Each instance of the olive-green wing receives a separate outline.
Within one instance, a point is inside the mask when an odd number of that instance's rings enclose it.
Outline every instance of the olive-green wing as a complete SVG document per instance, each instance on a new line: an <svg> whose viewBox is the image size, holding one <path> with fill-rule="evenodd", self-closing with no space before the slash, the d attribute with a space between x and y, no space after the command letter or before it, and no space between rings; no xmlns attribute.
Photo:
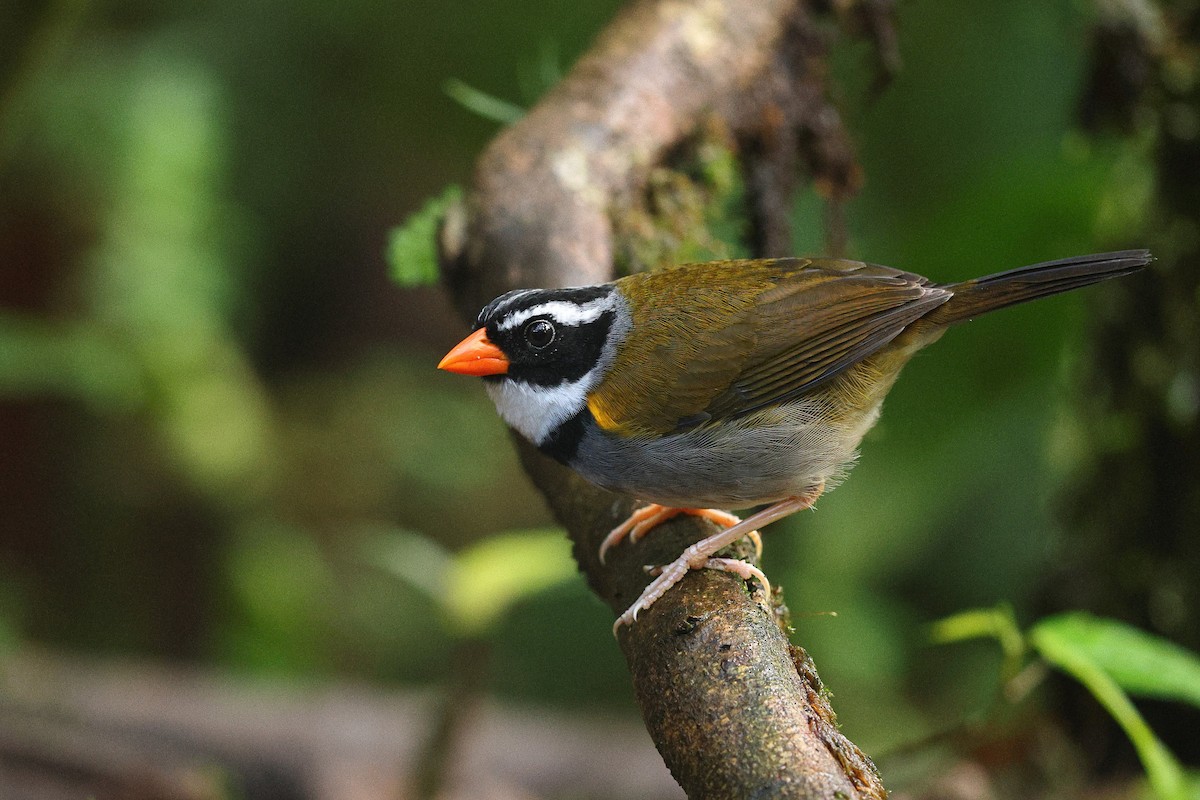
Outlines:
<svg viewBox="0 0 1200 800"><path fill-rule="evenodd" d="M803 268L781 273L777 285L760 295L755 305L755 348L747 353L740 370L726 389L715 396L705 411L714 418L735 417L808 393L888 344L909 325L949 299L949 293L915 274L870 264L831 259L807 262Z"/></svg>
<svg viewBox="0 0 1200 800"><path fill-rule="evenodd" d="M601 428L627 435L667 434L718 418L734 417L798 396L816 387L891 341L904 327L944 301L948 295L919 276L882 267L840 260L778 259L690 265L627 277L619 283L631 307L635 330L621 347L607 379L589 396L589 407Z"/></svg>
<svg viewBox="0 0 1200 800"><path fill-rule="evenodd" d="M627 435L662 435L707 418L704 411L714 398L729 387L744 365L744 356L756 346L754 303L759 294L772 285L756 262L719 262L687 265L649 273L638 273L617 282L630 308L634 329L618 350L614 364L603 382L589 396L589 408L597 423L607 431Z"/></svg>

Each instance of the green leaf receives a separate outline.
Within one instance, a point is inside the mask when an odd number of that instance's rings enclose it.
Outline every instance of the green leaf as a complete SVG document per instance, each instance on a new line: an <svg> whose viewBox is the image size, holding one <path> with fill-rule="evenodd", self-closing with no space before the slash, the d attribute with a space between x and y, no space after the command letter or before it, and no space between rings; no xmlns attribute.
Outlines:
<svg viewBox="0 0 1200 800"><path fill-rule="evenodd" d="M461 201L462 191L457 185L450 185L438 196L430 200L402 224L391 231L387 251L388 261L391 267L393 279L405 287L432 285L438 281L438 267L435 241L438 225L449 207Z"/></svg>
<svg viewBox="0 0 1200 800"><path fill-rule="evenodd" d="M1187 800L1189 794L1181 765L1154 734L1115 679L1095 657L1096 652L1102 652L1103 648L1096 648L1095 626L1116 625L1082 615L1070 614L1044 620L1030 631L1029 641L1044 659L1084 685L1118 723L1134 745L1156 795L1163 800Z"/></svg>
<svg viewBox="0 0 1200 800"><path fill-rule="evenodd" d="M942 644L978 638L995 638L999 643L1004 655L1003 675L1010 679L1019 672L1022 658L1026 650L1025 640L1017 623L1012 608L1006 603L993 608L975 609L956 614L936 622L931 626L930 637L934 643Z"/></svg>
<svg viewBox="0 0 1200 800"><path fill-rule="evenodd" d="M1200 708L1200 656L1173 643L1118 621L1098 618L1084 613L1070 613L1048 618L1040 622L1035 629L1050 630L1054 636L1070 641L1075 648L1086 652L1089 658L1106 672L1125 691L1140 696L1184 702Z"/></svg>
<svg viewBox="0 0 1200 800"><path fill-rule="evenodd" d="M510 124L524 116L526 110L519 106L481 91L458 79L449 79L443 86L444 92L463 107L486 119L503 124Z"/></svg>
<svg viewBox="0 0 1200 800"><path fill-rule="evenodd" d="M569 542L560 529L535 529L494 535L457 554L450 569L442 600L453 622L465 634L478 634L490 626L520 600L571 578L577 571L576 563L571 556Z"/></svg>
<svg viewBox="0 0 1200 800"><path fill-rule="evenodd" d="M1005 604L993 608L975 609L959 613L935 622L931 627L930 638L936 643L947 643L977 638L994 638L998 640L1006 655L1021 655L1025 648L1023 637L1014 617L1011 607Z"/></svg>
<svg viewBox="0 0 1200 800"><path fill-rule="evenodd" d="M429 537L416 532L396 528L376 531L372 536L368 537L364 554L369 562L387 572L434 601L439 606L443 605L447 580L454 557L437 542Z"/></svg>
<svg viewBox="0 0 1200 800"><path fill-rule="evenodd" d="M459 635L474 636L484 632L521 600L571 578L578 571L567 538L559 529L533 529L506 532L490 536L456 554L451 554L429 537L409 531L396 530L375 538L365 554L369 562L383 569L429 597L442 610L451 629Z"/></svg>

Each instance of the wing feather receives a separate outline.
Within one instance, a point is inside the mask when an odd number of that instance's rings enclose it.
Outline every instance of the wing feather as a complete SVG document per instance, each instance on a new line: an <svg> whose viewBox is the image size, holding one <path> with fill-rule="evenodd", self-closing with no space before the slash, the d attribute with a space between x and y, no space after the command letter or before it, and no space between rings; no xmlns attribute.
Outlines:
<svg viewBox="0 0 1200 800"><path fill-rule="evenodd" d="M946 301L950 295L920 276L884 267L842 260L782 259L690 265L621 279L638 330L619 350L612 372L588 400L614 431L630 435L661 434L719 419L737 417L808 393L891 342L904 328Z"/></svg>

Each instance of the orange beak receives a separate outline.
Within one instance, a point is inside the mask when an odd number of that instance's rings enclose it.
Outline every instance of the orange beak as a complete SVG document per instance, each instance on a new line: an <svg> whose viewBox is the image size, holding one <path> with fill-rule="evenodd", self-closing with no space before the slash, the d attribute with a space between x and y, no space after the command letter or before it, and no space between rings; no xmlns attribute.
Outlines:
<svg viewBox="0 0 1200 800"><path fill-rule="evenodd" d="M480 328L467 337L452 349L437 365L439 369L463 375L480 376L503 374L508 371L509 361L502 351L486 338L486 329Z"/></svg>

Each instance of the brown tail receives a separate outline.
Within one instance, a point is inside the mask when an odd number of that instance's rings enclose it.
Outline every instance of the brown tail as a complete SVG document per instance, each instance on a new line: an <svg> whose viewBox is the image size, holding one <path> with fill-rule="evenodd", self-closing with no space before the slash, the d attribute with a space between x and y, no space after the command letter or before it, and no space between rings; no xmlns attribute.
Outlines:
<svg viewBox="0 0 1200 800"><path fill-rule="evenodd" d="M942 286L953 293L952 298L923 318L929 323L948 324L968 319L1004 307L1081 287L1104 280L1136 272L1153 260L1148 250L1140 249L1066 258L1019 268L976 279Z"/></svg>

